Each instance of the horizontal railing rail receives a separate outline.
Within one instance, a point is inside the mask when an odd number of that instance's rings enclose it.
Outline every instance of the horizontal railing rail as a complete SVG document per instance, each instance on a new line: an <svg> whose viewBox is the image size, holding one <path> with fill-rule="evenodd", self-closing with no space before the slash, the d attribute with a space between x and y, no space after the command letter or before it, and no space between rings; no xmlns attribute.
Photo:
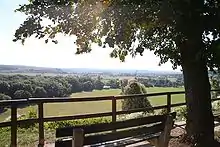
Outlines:
<svg viewBox="0 0 220 147"><path fill-rule="evenodd" d="M171 108L176 107L183 106L187 104L185 102L172 104L172 95L181 94L185 94L185 91L177 91L173 92L165 92L145 94L128 95L106 96L89 97L75 98L71 97L47 98L34 98L22 99L10 100L0 101L0 107L11 107L11 121L6 122L2 122L0 123L0 127L11 127L11 146L16 147L17 145L17 128L19 125L26 124L38 123L39 125L39 146L43 146L44 144L44 123L47 122L60 121L71 120L91 118L112 116L112 122L116 122L117 120L117 115L127 114L146 111L153 108L143 108L123 111L125 110L123 110L117 111L117 100L127 99L132 98L139 98L146 97L159 98L156 96L166 96L166 104L164 105L155 106L153 107L154 110L163 109L167 109L167 113L171 112ZM62 103L75 102L73 103L80 102L95 102L97 101L111 101L112 103L112 111L110 112L98 113L87 114L83 114L68 116L45 117L44 116L44 104L49 103ZM21 105L38 105L38 118L33 119L17 120L17 108ZM220 98L215 98L211 100L214 101L220 100ZM220 90L210 90L213 91L220 91Z"/></svg>
<svg viewBox="0 0 220 147"><path fill-rule="evenodd" d="M171 95L178 94L185 94L185 92L183 91L177 91L175 92L166 92L156 93L144 94L126 95L108 96L104 96L88 97L84 97L80 98L76 97L77 98L71 97L65 97L47 98L30 98L24 99L8 100L4 100L0 101L0 106L5 106L5 107L13 105L13 104L18 105L30 104L47 103L51 103L68 102L80 102L97 101L101 101L112 100L112 97L115 97L116 99L117 100L129 98L134 97L138 98L145 97L161 96L171 94Z"/></svg>

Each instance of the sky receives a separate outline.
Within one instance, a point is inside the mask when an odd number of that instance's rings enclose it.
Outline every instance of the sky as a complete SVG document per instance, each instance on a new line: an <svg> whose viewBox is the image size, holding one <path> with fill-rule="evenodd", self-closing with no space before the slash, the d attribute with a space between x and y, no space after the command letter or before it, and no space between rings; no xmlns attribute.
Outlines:
<svg viewBox="0 0 220 147"><path fill-rule="evenodd" d="M0 0L0 17L1 21L0 34L0 56L0 64L11 65L19 65L36 66L43 67L66 68L88 68L111 69L125 69L148 70L169 71L173 70L171 62L158 66L160 58L155 56L154 53L147 50L145 51L144 56L136 56L135 58L127 57L124 63L120 62L119 59L110 58L109 55L112 49L108 48L103 48L96 46L98 45L93 44L91 53L79 55L75 55L76 48L73 37L64 36L60 35L58 38L59 43L55 44L51 43L45 44L44 40L40 40L33 38L29 38L23 46L20 42L12 42L13 36L15 31L19 26L25 20L26 16L20 13L15 13L14 10L21 4L27 3L27 0ZM180 71L179 67L176 71Z"/></svg>

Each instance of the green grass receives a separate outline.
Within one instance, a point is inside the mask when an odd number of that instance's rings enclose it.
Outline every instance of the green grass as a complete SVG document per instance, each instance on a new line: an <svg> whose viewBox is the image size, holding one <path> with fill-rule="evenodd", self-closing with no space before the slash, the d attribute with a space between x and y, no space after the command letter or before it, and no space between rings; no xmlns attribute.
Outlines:
<svg viewBox="0 0 220 147"><path fill-rule="evenodd" d="M17 131L17 142L19 147L33 147L38 145L38 127L31 127L33 128L25 129L20 129L20 127ZM0 135L0 146L3 147L9 147L10 145L11 139L10 130L4 129L2 129ZM55 140L55 130L46 130L45 135L45 140L47 140L47 142L54 142Z"/></svg>
<svg viewBox="0 0 220 147"><path fill-rule="evenodd" d="M106 112L111 111L111 101L101 101L97 102L88 102L68 103L59 103L45 104L44 107L44 114L46 117L53 116L62 116L80 114L96 113L101 112ZM119 95L120 93L120 89L111 89L109 90L95 90L92 92L85 92L75 93L70 96L72 97L87 97L102 96L106 96ZM158 87L154 88L149 88L147 89L148 93L166 92L169 91L181 91L184 89L182 88L161 88ZM162 105L166 104L166 96L158 96L156 97L149 97L150 102L155 106ZM184 100L184 95L173 95L172 98L172 103L176 103L183 102ZM23 115L21 114L26 114L29 110L33 108L37 110L37 106L29 106L31 107L21 108L23 109L18 109L18 114ZM5 120L9 115L10 117L10 110L9 110L4 113L0 115L0 121L1 121ZM121 101L117 100L117 110L121 110Z"/></svg>
<svg viewBox="0 0 220 147"><path fill-rule="evenodd" d="M86 97L101 96L108 96L119 95L120 93L120 89L110 89L108 90L95 90L91 92L84 92L74 93L70 96L73 97Z"/></svg>
<svg viewBox="0 0 220 147"><path fill-rule="evenodd" d="M37 106L30 106L28 107L22 108L18 108L18 113L19 115L26 114L29 110L34 109L38 110L37 109ZM11 115L11 109L8 109L7 111L1 114L0 115L0 122L4 121L5 119Z"/></svg>
<svg viewBox="0 0 220 147"><path fill-rule="evenodd" d="M185 89L181 88L169 88L158 87L154 88L148 88L148 93L152 93L165 92L169 92L182 91ZM166 102L166 97L168 96L164 95L162 96L155 96L147 98L150 100L150 101L152 105L156 106L161 105L165 105L167 101ZM172 100L172 104L184 102L185 101L184 98L184 94L175 94L177 95L173 95L171 96Z"/></svg>
<svg viewBox="0 0 220 147"><path fill-rule="evenodd" d="M90 102L68 103L61 103L45 104L44 107L44 114L46 117L53 116L62 116L69 115L82 114L91 113L106 112L111 111L111 101L102 101L98 102ZM18 142L19 146L25 147L28 146L37 146L38 140L38 127L34 127L33 129L18 129ZM119 95L120 93L120 89L112 89L110 90L96 90L92 92L87 92L75 93L70 96L74 98L77 97L87 97L102 96L106 96ZM5 146L10 144L10 131L8 130L3 130L0 134L0 146ZM157 88L149 88L147 89L148 93L168 92L169 91L181 91L184 89L182 88L161 88L155 87ZM155 106L156 105L161 105L166 104L166 96L159 96L155 97L149 97L150 102ZM45 139L50 142L53 142L55 138L55 129L51 129L53 130L45 130ZM37 106L29 106L29 107L18 109L18 114L23 115L21 114L26 114L29 110L33 109L37 110ZM184 96L182 95L173 95L172 98L172 103L176 103L183 102L184 100ZM0 115L0 121L2 121L9 116L10 116L10 110L9 110L4 113ZM117 100L117 110L121 110L121 101Z"/></svg>

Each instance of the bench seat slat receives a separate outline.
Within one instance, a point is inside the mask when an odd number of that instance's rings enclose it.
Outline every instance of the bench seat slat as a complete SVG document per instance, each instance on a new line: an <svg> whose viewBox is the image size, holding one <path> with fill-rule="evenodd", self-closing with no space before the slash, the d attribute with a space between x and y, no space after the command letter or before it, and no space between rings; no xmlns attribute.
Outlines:
<svg viewBox="0 0 220 147"><path fill-rule="evenodd" d="M145 136L143 135L139 136L135 136L131 138L124 139L121 141L115 141L114 143L116 143L117 147L125 147L125 146L134 144L145 141L150 139L157 138L158 138L161 133L157 133L159 134L153 134ZM112 144L108 143L109 144L105 144L105 147L112 147L113 142Z"/></svg>
<svg viewBox="0 0 220 147"><path fill-rule="evenodd" d="M132 134L133 137L127 137L127 140L126 137L121 140L108 140L112 142L103 142L97 141L99 142L90 141L93 139L97 137L98 137L98 135L87 137L91 144L88 144L89 142L86 144L86 143L83 145L90 145L94 144L103 143L105 146L110 147L114 146L114 143L116 143L116 146L119 147L124 147L124 146L133 144L144 141L149 139L156 138L161 134L159 133L155 133L150 132L143 134L139 135L139 134L135 136L135 135ZM58 147L71 147L72 143L72 140L70 139L68 140L59 140L55 142L55 146ZM153 126L153 127L158 129L158 131L154 130L157 132L161 131L161 128L159 128L161 124L157 124L157 126ZM109 137L107 136L111 133L105 135L105 136ZM126 133L127 130L123 132L124 133ZM114 134L117 135L117 132ZM151 129L155 130L152 128L151 128ZM113 137L115 136L110 136ZM134 139L136 140L131 140ZM140 127L139 129L141 129ZM130 132L132 132L131 130ZM133 132L135 132L134 130ZM119 133L121 133L120 131Z"/></svg>
<svg viewBox="0 0 220 147"><path fill-rule="evenodd" d="M107 123L88 125L79 126L75 127L71 127L61 128L56 130L56 137L68 137L68 140L58 140L55 142L55 146L58 147L68 147L72 146L72 142L73 130L79 128L84 130L84 145L92 145L96 144L96 145L100 143L109 146L115 146L113 143L117 143L116 146L121 146L125 147L124 146L128 144L132 144L143 139L147 140L150 139L157 137L161 134L162 136L165 126L165 122L167 122L167 116L168 115L157 115L153 116L150 116L141 118L131 119L129 120L112 123ZM170 113L172 118L168 119L168 120L173 119L175 119L176 115L175 111L174 113ZM136 139L128 142L125 140L130 138ZM111 130L118 130L115 132L110 132L108 131L113 131Z"/></svg>
<svg viewBox="0 0 220 147"><path fill-rule="evenodd" d="M71 147L72 145L72 138L71 138L67 140L59 140L55 141L55 147Z"/></svg>
<svg viewBox="0 0 220 147"><path fill-rule="evenodd" d="M87 136L84 139L84 144L86 145L95 144L103 142L107 142L109 141L116 140L133 136L137 136L141 134L146 134L146 135L158 133L162 131L164 127L165 126L161 123L159 124L157 124L150 127L142 127L133 129L125 130L117 132L102 134Z"/></svg>
<svg viewBox="0 0 220 147"><path fill-rule="evenodd" d="M144 125L159 122L164 122L166 118L164 115L157 115L155 116L151 116L140 118L132 119L124 121L121 121L113 123L108 123L94 124L90 125L76 126L71 127L59 128L56 131L56 136L57 138L60 137L72 136L73 129L76 128L81 128L83 129L85 134L92 133L108 131L113 130L127 128L131 127Z"/></svg>

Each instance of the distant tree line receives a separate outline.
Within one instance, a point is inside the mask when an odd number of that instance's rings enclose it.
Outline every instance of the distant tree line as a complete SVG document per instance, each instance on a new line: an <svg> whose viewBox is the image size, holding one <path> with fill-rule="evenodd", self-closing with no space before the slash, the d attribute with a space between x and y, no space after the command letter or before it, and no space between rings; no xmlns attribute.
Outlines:
<svg viewBox="0 0 220 147"><path fill-rule="evenodd" d="M65 97L69 96L73 93L85 91L102 90L105 85L110 87L112 89L118 89L124 87L128 85L128 81L126 79L120 80L116 78L108 79L103 79L99 76L95 77L85 76L45 76L39 75L35 76L21 75L0 75L0 100L20 99L23 98L40 98ZM149 79L141 78L137 78L137 81L142 84L146 87L176 87L184 85L181 79L178 79L174 83L169 80L161 78L155 79L147 78ZM2 112L4 108L0 108L0 112Z"/></svg>
<svg viewBox="0 0 220 147"><path fill-rule="evenodd" d="M92 78L88 76L43 76L39 75L35 76L21 75L0 75L0 100L20 99L25 98L44 98L61 97L65 97L69 96L73 93L85 91L102 90L104 85L108 85L112 88L119 88L119 84L117 80L118 79L113 79L105 81L105 84L100 76ZM3 112L4 108L0 108L0 112Z"/></svg>
<svg viewBox="0 0 220 147"><path fill-rule="evenodd" d="M142 83L145 87L180 87L184 85L183 78L179 77L175 79L172 81L167 78L161 77L157 77L159 78L147 78L149 79L143 78L137 78L138 82Z"/></svg>
<svg viewBox="0 0 220 147"><path fill-rule="evenodd" d="M0 99L14 99L34 97L38 98L43 97L64 97L68 96L72 93L80 92L85 91L93 91L94 89L99 90L103 89L103 86L106 85L111 87L111 89L116 89L120 88L120 83L119 79L112 79L104 80L99 76L91 78L90 76L45 76L39 75L35 76L21 75L0 75L0 93L6 96L8 98L2 98L3 96L0 97ZM141 83L146 87L176 87L183 86L183 82L181 78L174 81L169 80L166 78L159 78L155 79L147 78L149 79L141 78L137 78L137 81ZM126 81L124 85L127 85Z"/></svg>
<svg viewBox="0 0 220 147"><path fill-rule="evenodd" d="M0 94L1 92L0 98L1 100L8 99L12 99L27 98L34 97L38 98L43 97L63 97L68 96L72 93L86 91L91 91L95 89L99 90L103 89L103 85L108 85L112 88L119 88L119 85L116 79L112 79L107 81L104 83L101 77L93 78L86 76L81 77L77 76L37 76L17 75L0 75Z"/></svg>

